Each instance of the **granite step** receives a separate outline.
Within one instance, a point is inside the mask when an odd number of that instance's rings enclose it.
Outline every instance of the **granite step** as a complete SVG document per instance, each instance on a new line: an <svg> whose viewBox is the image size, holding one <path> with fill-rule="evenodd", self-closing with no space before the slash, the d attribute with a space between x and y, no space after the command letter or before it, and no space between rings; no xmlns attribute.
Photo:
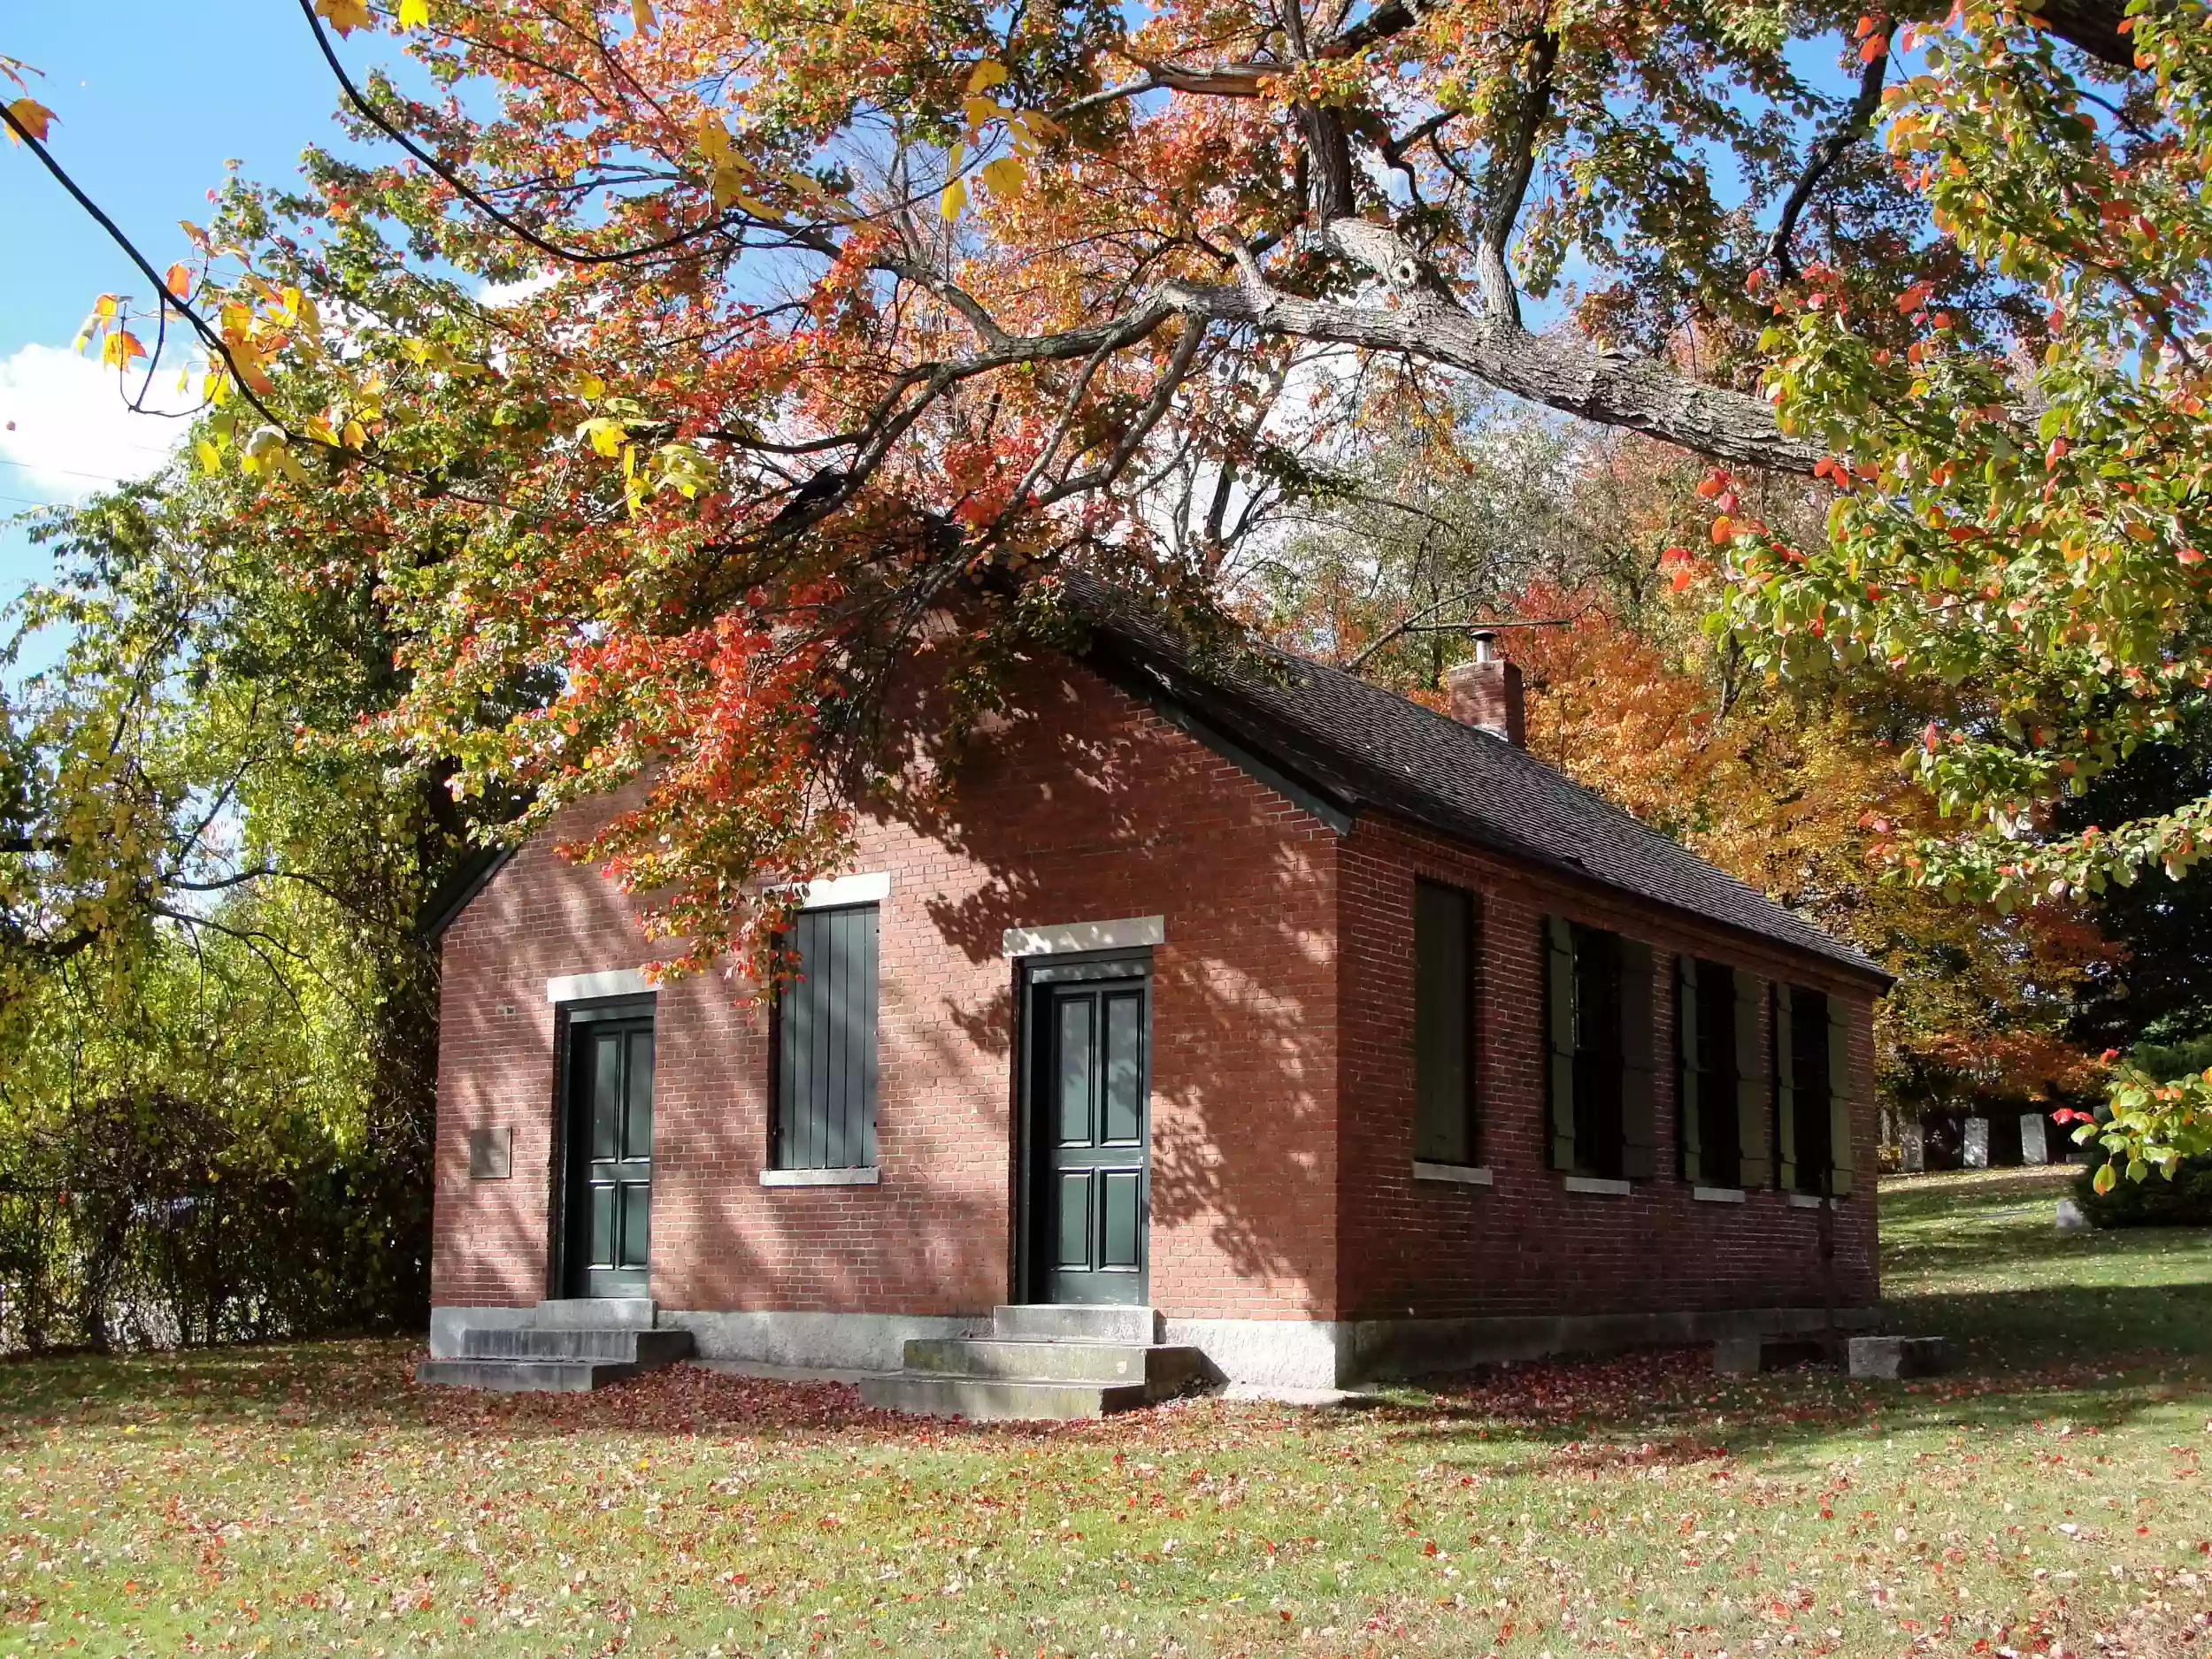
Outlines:
<svg viewBox="0 0 2212 1659"><path fill-rule="evenodd" d="M903 1358L907 1371L1021 1380L1143 1384L1156 1399L1176 1393L1203 1373L1203 1355L1194 1348L1128 1342L1086 1342L984 1339L914 1339L904 1343Z"/></svg>
<svg viewBox="0 0 2212 1659"><path fill-rule="evenodd" d="M864 1402L873 1407L918 1416L964 1418L978 1422L1036 1420L1071 1421L1094 1419L1143 1406L1152 1398L1144 1384L1023 1379L910 1371L864 1379L859 1386Z"/></svg>
<svg viewBox="0 0 2212 1659"><path fill-rule="evenodd" d="M1160 1342L1164 1334L1164 1323L1156 1309L1141 1306L1088 1306L1061 1304L1006 1304L994 1309L992 1335L1002 1340L1061 1341L1148 1345Z"/></svg>
<svg viewBox="0 0 2212 1659"><path fill-rule="evenodd" d="M418 1366L419 1383L506 1392L574 1392L601 1387L678 1362L694 1353L694 1338L688 1330L655 1328L656 1305L648 1298L549 1299L529 1306L470 1308L452 1325L441 1320L449 1310L434 1310L434 1357Z"/></svg>
<svg viewBox="0 0 2212 1659"><path fill-rule="evenodd" d="M458 1359L486 1359L618 1362L650 1369L689 1356L695 1348L692 1333L682 1329L660 1330L626 1326L610 1328L526 1325L464 1328Z"/></svg>
<svg viewBox="0 0 2212 1659"><path fill-rule="evenodd" d="M624 1380L652 1367L631 1362L580 1360L533 1360L464 1358L423 1361L415 1373L418 1383L498 1392L584 1392Z"/></svg>

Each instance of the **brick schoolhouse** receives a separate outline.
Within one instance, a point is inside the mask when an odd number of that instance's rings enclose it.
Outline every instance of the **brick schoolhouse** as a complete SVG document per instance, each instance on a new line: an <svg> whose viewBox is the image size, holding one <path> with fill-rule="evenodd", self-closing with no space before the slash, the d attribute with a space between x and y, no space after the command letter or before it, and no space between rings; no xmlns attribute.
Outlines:
<svg viewBox="0 0 2212 1659"><path fill-rule="evenodd" d="M1876 1301L1871 1007L1888 980L1868 959L1561 777L1524 749L1519 674L1488 638L1449 682L1455 719L1302 658L1201 659L1150 622L1117 611L1078 647L1029 661L1008 715L967 759L943 821L862 820L849 874L812 885L793 926L802 973L772 1006L714 973L652 985L631 901L555 850L621 808L623 797L583 805L503 860L445 928L434 1260L433 1356L461 1354L466 1331L562 1306L620 1305L710 1356L887 1372L912 1344L970 1338L999 1304L1131 1308L1218 1378L1274 1387L1325 1386L1489 1358L1672 1340L1865 1321Z"/></svg>

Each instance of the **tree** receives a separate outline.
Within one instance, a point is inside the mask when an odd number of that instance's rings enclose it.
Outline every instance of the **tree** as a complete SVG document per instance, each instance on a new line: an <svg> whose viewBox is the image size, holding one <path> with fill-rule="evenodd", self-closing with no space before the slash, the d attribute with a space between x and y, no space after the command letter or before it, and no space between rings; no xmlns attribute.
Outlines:
<svg viewBox="0 0 2212 1659"><path fill-rule="evenodd" d="M436 956L424 931L476 855L471 826L438 772L360 742L359 725L389 709L403 687L373 581L303 580L235 509L243 480L190 477L181 469L50 518L33 533L57 546L61 579L20 602L19 627L58 626L68 643L58 664L11 684L0 702L9 785L0 812L0 1275L10 1347L70 1337L101 1346L120 1334L186 1340L414 1321L427 1301L428 1169L438 1025Z"/></svg>
<svg viewBox="0 0 2212 1659"><path fill-rule="evenodd" d="M1079 560L1197 617L1216 608L1234 541L1273 528L1249 503L1310 496L1343 457L1325 441L1371 409L1344 358L1396 362L1431 410L1449 405L1451 374L1709 457L1738 635L1757 665L1795 668L1832 650L1977 687L1923 748L1930 783L2004 822L2194 691L2196 449L2203 31L2193 4L1959 5L1939 22L1814 6L1164 5L1133 29L1116 9L855 8L833 19L768 4L603 7L581 0L300 0L363 126L406 150L388 167L316 159L303 197L236 197L155 309L194 319L227 404L208 425L209 463L252 466L269 518L303 549L322 526L403 522L405 563L385 571L411 678L388 733L458 764L457 786L526 790L541 811L621 778L647 778L645 802L591 846L694 962L769 923L757 877L812 874L842 845L841 802L895 780L879 714L883 691L925 632L963 687L1041 623L1059 564ZM1905 851L1934 880L2000 902L2194 849L2194 817L2005 850L1939 834ZM1824 480L1841 502L1818 542L1768 535L1732 478L1755 469ZM431 73L469 95L436 106L349 76L342 36L390 25ZM425 258L502 280L552 275L549 289L493 308L419 271ZM1523 306L1561 295L1574 275L1578 329L1531 330ZM96 326L118 362L146 351L119 308ZM544 707L487 707L486 686L548 686ZM1809 78L1793 66L1824 42L1841 71ZM8 122L42 160L42 111Z"/></svg>

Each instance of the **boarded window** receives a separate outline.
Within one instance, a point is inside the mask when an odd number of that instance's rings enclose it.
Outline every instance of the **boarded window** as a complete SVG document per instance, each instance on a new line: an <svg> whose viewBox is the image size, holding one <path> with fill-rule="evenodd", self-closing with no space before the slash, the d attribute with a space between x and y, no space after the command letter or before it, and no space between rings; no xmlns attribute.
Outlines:
<svg viewBox="0 0 2212 1659"><path fill-rule="evenodd" d="M787 1169L864 1167L876 1164L878 964L879 906L864 905L800 911L788 940L796 957L795 976L780 995L775 1056L777 1113L772 1156L775 1167Z"/></svg>
<svg viewBox="0 0 2212 1659"><path fill-rule="evenodd" d="M1824 1192L1832 1164L1829 1007L1824 995L1797 987L1778 983L1774 990L1775 1075L1775 1123L1779 1185L1788 1190L1814 1194Z"/></svg>
<svg viewBox="0 0 2212 1659"><path fill-rule="evenodd" d="M1609 1178L1644 1179L1656 1173L1656 1136L1653 1094L1653 955L1647 944L1552 916L1546 923L1550 1137L1555 1166L1578 1173Z"/></svg>
<svg viewBox="0 0 2212 1659"><path fill-rule="evenodd" d="M1695 1185L1734 1188L1741 1184L1743 1163L1740 1113L1735 971L1721 964L1685 956L1678 957L1678 1120L1683 1178Z"/></svg>
<svg viewBox="0 0 2212 1659"><path fill-rule="evenodd" d="M1472 1165L1476 1161L1473 1069L1475 913L1471 896L1457 888L1417 880L1415 890L1414 941L1415 1158L1425 1162Z"/></svg>

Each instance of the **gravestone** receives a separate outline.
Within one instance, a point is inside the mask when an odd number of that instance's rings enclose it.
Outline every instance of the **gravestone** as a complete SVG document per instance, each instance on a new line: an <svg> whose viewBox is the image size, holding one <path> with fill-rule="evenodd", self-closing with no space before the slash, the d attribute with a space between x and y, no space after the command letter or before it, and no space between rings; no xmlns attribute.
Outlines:
<svg viewBox="0 0 2212 1659"><path fill-rule="evenodd" d="M2047 1120L2042 1113L2022 1114L2020 1124L2022 1162L2023 1165L2043 1165L2049 1162Z"/></svg>
<svg viewBox="0 0 2212 1659"><path fill-rule="evenodd" d="M2091 1224L2086 1215L2075 1199L2070 1197L2060 1200L2056 1207L2055 1224L2056 1230L2062 1232L2080 1232L2089 1230Z"/></svg>
<svg viewBox="0 0 2212 1659"><path fill-rule="evenodd" d="M1923 1172L1925 1169L1925 1132L1922 1125L1916 1121L1904 1125L1901 1132L1901 1168L1907 1173Z"/></svg>
<svg viewBox="0 0 2212 1659"><path fill-rule="evenodd" d="M1989 1122L1985 1118L1973 1117L1965 1120L1964 1132L1963 1166L1968 1169L1987 1169L1990 1165Z"/></svg>

